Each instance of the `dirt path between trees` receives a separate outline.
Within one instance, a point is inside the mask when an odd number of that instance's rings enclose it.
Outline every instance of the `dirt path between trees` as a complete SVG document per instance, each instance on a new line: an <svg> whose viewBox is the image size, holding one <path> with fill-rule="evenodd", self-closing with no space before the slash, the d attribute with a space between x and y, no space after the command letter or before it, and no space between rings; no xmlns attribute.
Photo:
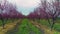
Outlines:
<svg viewBox="0 0 60 34"><path fill-rule="evenodd" d="M4 34L9 30L13 29L15 26L16 24L17 26L17 22L18 24L21 20L20 19L12 23L9 23L5 25L5 29L3 29L2 25L0 28L0 34Z"/></svg>
<svg viewBox="0 0 60 34"><path fill-rule="evenodd" d="M40 30L44 31L44 34L57 34L55 33L58 31L52 30L51 32L50 28L46 27L47 26L41 25L41 24L30 20L32 24L36 26L36 27L42 29ZM58 34L60 34L60 32L57 33Z"/></svg>

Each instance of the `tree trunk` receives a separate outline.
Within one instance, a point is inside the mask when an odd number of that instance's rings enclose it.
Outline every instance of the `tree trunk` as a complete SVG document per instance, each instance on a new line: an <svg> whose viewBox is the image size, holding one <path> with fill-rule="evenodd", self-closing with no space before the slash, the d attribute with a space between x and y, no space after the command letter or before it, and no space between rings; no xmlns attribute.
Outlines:
<svg viewBox="0 0 60 34"><path fill-rule="evenodd" d="M53 17L51 27L51 32L54 26L55 22L54 18Z"/></svg>
<svg viewBox="0 0 60 34"><path fill-rule="evenodd" d="M47 19L50 26L51 26L50 20L48 19L50 19L47 15L46 17Z"/></svg>
<svg viewBox="0 0 60 34"><path fill-rule="evenodd" d="M5 24L4 19L0 19L2 20L2 26L4 30L5 28Z"/></svg>
<svg viewBox="0 0 60 34"><path fill-rule="evenodd" d="M48 19L47 19L50 26L51 26L50 20Z"/></svg>

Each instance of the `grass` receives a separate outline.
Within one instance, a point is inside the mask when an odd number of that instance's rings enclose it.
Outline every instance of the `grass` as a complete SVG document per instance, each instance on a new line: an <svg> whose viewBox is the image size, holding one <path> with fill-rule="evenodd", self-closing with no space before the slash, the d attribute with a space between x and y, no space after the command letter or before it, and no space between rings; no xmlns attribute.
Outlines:
<svg viewBox="0 0 60 34"><path fill-rule="evenodd" d="M42 34L41 30L34 26L29 20L25 18L26 19L22 19L22 23L18 26L18 32L17 30L16 34ZM58 34L59 31L60 33L60 19L57 19L55 24L53 28L55 31L55 33L53 34ZM36 21L40 22L40 24L44 25L50 28L50 26L47 20L43 19L39 20L41 21L37 20ZM8 23L12 22L13 23L11 19L9 19L9 21L8 19L6 23ZM0 27L2 25L2 21L0 19ZM15 21L18 19L14 20Z"/></svg>
<svg viewBox="0 0 60 34"><path fill-rule="evenodd" d="M53 31L51 31L55 33L53 34L60 34L60 19L57 19L55 25L54 23ZM45 26L48 26L46 27L50 29L51 26L49 24L47 20L43 19L41 19L40 22L37 21L39 20L36 20L37 22L41 24ZM51 19L50 20L51 22ZM52 34L52 33L51 32L51 34Z"/></svg>
<svg viewBox="0 0 60 34"><path fill-rule="evenodd" d="M2 21L0 19L0 27L2 25Z"/></svg>
<svg viewBox="0 0 60 34"><path fill-rule="evenodd" d="M47 20L43 19L39 19L41 20L36 20L37 22L43 25L46 25L47 27L51 27L50 26Z"/></svg>
<svg viewBox="0 0 60 34"><path fill-rule="evenodd" d="M4 19L5 24L12 23L15 21L19 20L17 19L10 19L6 20ZM2 22L3 23L1 19L0 21L0 26L2 26Z"/></svg>
<svg viewBox="0 0 60 34"><path fill-rule="evenodd" d="M60 32L60 23L56 23L53 28L55 28L53 29Z"/></svg>
<svg viewBox="0 0 60 34"><path fill-rule="evenodd" d="M19 27L18 32L15 33L17 34L42 34L41 31L28 21L28 19L23 19L22 23Z"/></svg>
<svg viewBox="0 0 60 34"><path fill-rule="evenodd" d="M14 28L17 23L21 21L19 20L15 21L13 22L15 23L9 23L5 25L5 29L4 30L1 26L0 29L0 34L4 34L10 30Z"/></svg>
<svg viewBox="0 0 60 34"><path fill-rule="evenodd" d="M54 25L53 29L60 32L60 19L57 19L55 24ZM50 28L50 26L47 20L43 19L41 19L40 22L40 24L44 25ZM51 19L50 20L51 22Z"/></svg>

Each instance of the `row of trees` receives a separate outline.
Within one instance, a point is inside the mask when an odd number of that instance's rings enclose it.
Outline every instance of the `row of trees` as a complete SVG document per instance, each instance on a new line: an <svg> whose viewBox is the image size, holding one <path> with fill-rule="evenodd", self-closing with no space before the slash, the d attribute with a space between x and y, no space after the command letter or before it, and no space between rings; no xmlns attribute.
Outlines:
<svg viewBox="0 0 60 34"><path fill-rule="evenodd" d="M51 28L51 31L54 25L56 20L60 14L60 0L53 0L55 1L51 0L51 2L49 2L46 0L41 0L41 4L39 4L39 8L38 6L34 11L35 12L30 13L28 16L28 18L35 18L39 19L43 18L47 19L49 24L50 24ZM52 22L50 22L50 19L52 19Z"/></svg>
<svg viewBox="0 0 60 34"><path fill-rule="evenodd" d="M54 0L56 1L51 0L51 2L49 2L46 0L41 0L41 4L39 4L39 7L35 8L34 12L32 12L27 16L25 16L18 12L15 4L10 3L6 0L2 0L4 1L0 1L0 18L2 21L3 27L4 29L5 21L3 20L7 20L11 18L11 19L16 18L22 18L26 17L34 20L35 19L39 19L39 21L42 17L43 18L47 19L49 24L50 24L51 28L51 31L55 23L56 18L60 15L60 0ZM50 17L52 20L52 22L50 22Z"/></svg>
<svg viewBox="0 0 60 34"><path fill-rule="evenodd" d="M4 28L6 21L9 19L22 18L23 18L23 15L17 11L16 5L11 3L6 0L1 0L0 3L0 18L2 21L3 28Z"/></svg>

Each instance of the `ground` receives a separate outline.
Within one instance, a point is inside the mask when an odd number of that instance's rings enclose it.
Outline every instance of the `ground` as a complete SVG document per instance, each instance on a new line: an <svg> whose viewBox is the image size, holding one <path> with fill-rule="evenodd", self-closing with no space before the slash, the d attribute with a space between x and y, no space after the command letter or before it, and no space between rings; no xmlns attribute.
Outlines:
<svg viewBox="0 0 60 34"><path fill-rule="evenodd" d="M12 21L8 20L9 23L6 23L6 25L5 25L5 29L2 28L2 26L0 26L0 34L60 34L60 23L57 23L54 25L53 30L51 32L50 27L47 21L47 20L44 19L39 20L40 22L38 22L37 18L34 22L33 20L25 18L24 19L18 19L13 22ZM57 22L60 22L58 18ZM4 30L6 30L4 31ZM0 21L1 22L1 21ZM9 21L10 21L10 22ZM1 24L2 24L2 23Z"/></svg>

